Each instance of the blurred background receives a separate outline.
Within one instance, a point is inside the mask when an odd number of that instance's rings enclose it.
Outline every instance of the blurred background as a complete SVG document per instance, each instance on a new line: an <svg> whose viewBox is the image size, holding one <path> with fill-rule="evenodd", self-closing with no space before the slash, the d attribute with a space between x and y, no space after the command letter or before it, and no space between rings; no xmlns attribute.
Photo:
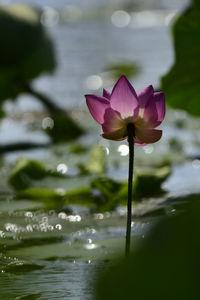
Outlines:
<svg viewBox="0 0 200 300"><path fill-rule="evenodd" d="M134 220L132 225L133 239L142 241L154 221L164 216L173 215L192 199L199 199L200 143L199 123L200 107L199 103L200 95L199 91L200 7L199 1L179 0L147 0L72 0L27 0L22 3L11 1L0 1L0 170L1 177L0 190L0 294L2 299L81 299L91 299L93 292L92 280L107 261L111 260L118 250L123 250L125 233L128 162L128 147L125 141L117 143L100 138L101 129L91 117L86 106L84 95L90 93L101 94L104 87L110 91L117 79L124 73L138 92L151 83L157 91L165 91L168 108L166 118L162 125L163 137L158 143L136 148L136 161L134 183Z"/></svg>

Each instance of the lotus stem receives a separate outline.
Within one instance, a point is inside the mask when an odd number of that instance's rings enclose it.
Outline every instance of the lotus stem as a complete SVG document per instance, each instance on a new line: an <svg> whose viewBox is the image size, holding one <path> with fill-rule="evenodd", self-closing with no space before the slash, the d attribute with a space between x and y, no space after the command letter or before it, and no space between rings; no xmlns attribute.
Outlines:
<svg viewBox="0 0 200 300"><path fill-rule="evenodd" d="M125 254L126 258L129 257L130 252L131 232L131 228L132 208L132 189L133 179L134 159L134 125L132 124L128 124L127 127L128 134L129 154L129 167L128 186L128 193L127 212L127 222L126 233L126 237Z"/></svg>

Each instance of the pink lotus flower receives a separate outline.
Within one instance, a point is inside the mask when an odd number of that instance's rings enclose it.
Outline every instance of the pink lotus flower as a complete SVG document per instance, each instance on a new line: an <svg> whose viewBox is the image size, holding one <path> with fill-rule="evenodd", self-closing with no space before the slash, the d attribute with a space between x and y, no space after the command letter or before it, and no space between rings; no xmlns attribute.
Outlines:
<svg viewBox="0 0 200 300"><path fill-rule="evenodd" d="M151 84L137 94L132 86L125 76L121 76L114 87L111 94L107 90L103 89L103 96L93 95L86 95L86 100L90 113L97 122L102 125L103 133L101 136L107 139L117 141L127 139L128 135L127 127L129 123L134 125L134 145L143 145L156 142L162 137L162 130L153 129L160 125L164 118L165 114L165 102L164 93L160 92L155 92Z"/></svg>

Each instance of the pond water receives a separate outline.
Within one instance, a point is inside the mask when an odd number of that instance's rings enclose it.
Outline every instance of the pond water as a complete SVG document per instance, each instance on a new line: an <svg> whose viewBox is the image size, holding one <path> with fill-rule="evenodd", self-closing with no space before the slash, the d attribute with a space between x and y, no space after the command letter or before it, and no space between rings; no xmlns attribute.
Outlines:
<svg viewBox="0 0 200 300"><path fill-rule="evenodd" d="M102 268L103 270L118 251L123 251L126 219L124 206L112 213L89 213L88 209L73 205L70 210L64 208L60 211L53 208L44 210L43 203L24 199L13 200L13 192L6 182L8 174L17 157L22 156L42 160L48 168L56 169L59 164L65 164L70 175L77 173L75 166L78 160L68 154L67 145L50 148L5 154L2 160L0 192L0 299L41 299L46 300L61 299L86 300L92 299L95 278ZM165 1L149 1L148 7L141 6L140 9L148 10L148 19L136 14L128 26L120 28L113 24L110 17L93 17L98 15L99 4L104 5L103 10L124 1L55 1L47 0L43 9L48 12L49 7L54 7L54 21L56 12L62 11L63 7L72 9L77 14L77 18L69 21L63 20L48 23L48 29L54 40L58 59L58 68L52 76L43 76L34 82L35 87L47 94L62 107L68 109L79 123L92 131L78 141L84 145L99 143L107 150L107 161L119 161L121 167L117 168L108 162L107 174L113 179L122 180L127 179L127 168L128 156L116 144L100 140L99 129L90 119L85 107L84 93L100 91L104 83L109 89L111 84L106 78L105 68L108 63L119 59L136 62L141 70L134 80L134 85L137 91L149 84L149 79L155 87L159 87L159 77L166 73L173 61L172 42L168 25L176 12L184 7L187 1L173 1L173 4ZM185 113L169 111L163 126L164 137L161 143L152 147L136 149L136 165L144 164L166 158L169 149L173 162L172 173L163 185L169 196L180 196L190 193L200 193L198 177L200 170L200 164L197 158L200 136L197 131L198 125L196 120L186 119ZM31 119L27 112L33 111L36 115L41 109L41 105L26 95L17 100L17 106L11 102L6 103L5 108L9 115L1 124L0 138L3 144L12 141L35 141L48 142L48 137L39 131L30 131ZM158 200L152 199L146 206L146 202L135 207L135 219L132 227L133 243L144 238L152 223L152 218L143 218L144 213L158 207L166 199L162 197ZM55 181L51 179L38 183L38 187L50 187L62 190L67 184L64 178ZM87 184L87 178L75 178L75 182L69 182L68 185ZM178 137L179 144L169 148L169 142ZM185 122L185 128L179 128L174 124L180 120ZM166 208L166 213L174 213L174 208L170 206ZM41 1L26 1L26 3L41 5ZM92 10L89 19L87 10ZM6 3L15 3L18 1L11 0ZM81 162L85 160L84 156L79 158Z"/></svg>

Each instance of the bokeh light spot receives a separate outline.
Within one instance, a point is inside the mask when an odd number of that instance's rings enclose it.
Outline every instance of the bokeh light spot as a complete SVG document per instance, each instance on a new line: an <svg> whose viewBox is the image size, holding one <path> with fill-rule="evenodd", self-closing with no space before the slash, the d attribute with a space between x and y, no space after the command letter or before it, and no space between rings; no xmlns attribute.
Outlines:
<svg viewBox="0 0 200 300"><path fill-rule="evenodd" d="M131 18L129 14L125 11L121 10L118 10L116 11L112 14L111 19L112 24L116 26L117 27L122 28L128 26L131 20Z"/></svg>
<svg viewBox="0 0 200 300"><path fill-rule="evenodd" d="M97 90L102 87L103 83L102 78L98 75L90 75L92 76L88 76L85 83L86 83L86 87L92 90Z"/></svg>
<svg viewBox="0 0 200 300"><path fill-rule="evenodd" d="M121 156L127 156L129 153L129 149L128 145L123 144L119 146L117 151L119 152Z"/></svg>

